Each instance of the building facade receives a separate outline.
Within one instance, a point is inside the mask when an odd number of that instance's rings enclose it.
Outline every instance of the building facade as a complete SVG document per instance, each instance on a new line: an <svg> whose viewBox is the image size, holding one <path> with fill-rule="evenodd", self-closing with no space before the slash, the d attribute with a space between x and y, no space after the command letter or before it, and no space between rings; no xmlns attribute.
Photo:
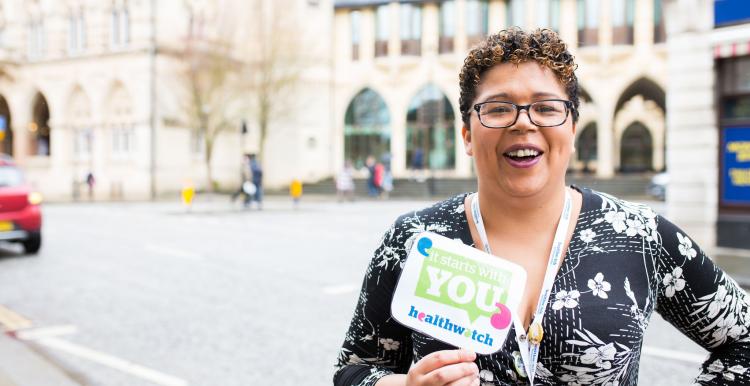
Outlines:
<svg viewBox="0 0 750 386"><path fill-rule="evenodd" d="M51 200L75 198L83 193L85 177L91 172L96 178L95 199L142 199L175 192L188 183L203 189L207 187L204 138L185 123L185 85L181 77L186 67L180 56L189 37L210 41L229 26L233 28L235 54L243 60L253 57L253 22L260 15L274 16L274 1L138 1L116 0L35 1L3 0L0 4L0 54L7 76L0 78L0 135L3 152L12 155L25 170L30 183ZM270 122L266 141L268 149L264 158L269 185L280 184L294 177L322 179L332 168L328 153L330 91L330 39L326 38L289 50L305 52L306 68L296 77L300 86L293 91L304 107L296 114L289 114ZM258 132L252 100L254 90L248 90L246 95L238 94L237 100L247 100L232 117L232 129L217 136L211 164L215 183L219 188L229 189L239 185L242 153L258 152ZM291 23L304 17L312 23L296 23L295 34L330 37L331 2L322 1L295 1L285 5L285 18Z"/></svg>
<svg viewBox="0 0 750 386"><path fill-rule="evenodd" d="M471 160L464 155L460 134L462 124L458 107L458 74L468 49L489 34L513 25L528 29L544 27L558 31L576 57L582 100L577 136L577 155L570 166L573 170L594 172L600 177L609 178L620 172L661 171L665 166L665 85L667 60L661 0L530 0L380 1L335 1L334 53L336 138L336 167L349 160L360 167L368 156L389 160L395 177L409 177L426 168L439 177L468 176L472 174Z"/></svg>
<svg viewBox="0 0 750 386"><path fill-rule="evenodd" d="M671 218L704 245L736 249L750 250L750 131L750 8L745 0L672 0L667 3L667 24L669 39L669 67L667 131L669 153L670 187L667 193L668 212Z"/></svg>

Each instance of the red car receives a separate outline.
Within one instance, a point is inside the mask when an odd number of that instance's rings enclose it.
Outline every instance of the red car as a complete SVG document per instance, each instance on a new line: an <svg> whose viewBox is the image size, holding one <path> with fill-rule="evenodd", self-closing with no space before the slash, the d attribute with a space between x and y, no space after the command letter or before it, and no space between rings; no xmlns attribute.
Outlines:
<svg viewBox="0 0 750 386"><path fill-rule="evenodd" d="M24 179L23 173L9 156L0 156L0 240L15 242L20 242L27 254L34 254L38 252L41 246L41 213L40 206L43 197L38 192L34 192Z"/></svg>

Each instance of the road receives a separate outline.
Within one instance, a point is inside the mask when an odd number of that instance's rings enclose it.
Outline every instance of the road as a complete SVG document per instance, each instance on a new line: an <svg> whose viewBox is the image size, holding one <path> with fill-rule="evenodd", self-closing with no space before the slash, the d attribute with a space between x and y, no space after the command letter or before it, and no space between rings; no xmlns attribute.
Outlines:
<svg viewBox="0 0 750 386"><path fill-rule="evenodd" d="M287 200L270 200L263 211L244 211L221 198L205 202L199 200L190 214L177 203L89 204L53 204L45 206L44 246L37 257L22 257L14 244L0 248L0 303L31 321L27 341L86 385L98 386L169 385L330 385L333 364L356 301L359 284L371 254L384 230L401 213L425 206L427 202L362 202L343 204L321 200L305 203L296 211ZM698 362L706 353L655 315L647 333L640 377L642 385L687 385L697 373Z"/></svg>

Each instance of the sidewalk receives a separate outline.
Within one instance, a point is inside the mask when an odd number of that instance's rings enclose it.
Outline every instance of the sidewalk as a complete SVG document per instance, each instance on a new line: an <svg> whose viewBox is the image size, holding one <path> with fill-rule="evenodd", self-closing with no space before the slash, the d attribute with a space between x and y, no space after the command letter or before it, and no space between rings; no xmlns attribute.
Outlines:
<svg viewBox="0 0 750 386"><path fill-rule="evenodd" d="M0 386L82 386L78 383L73 381L70 377L57 367L39 354L35 352L24 342L13 338L0 332Z"/></svg>

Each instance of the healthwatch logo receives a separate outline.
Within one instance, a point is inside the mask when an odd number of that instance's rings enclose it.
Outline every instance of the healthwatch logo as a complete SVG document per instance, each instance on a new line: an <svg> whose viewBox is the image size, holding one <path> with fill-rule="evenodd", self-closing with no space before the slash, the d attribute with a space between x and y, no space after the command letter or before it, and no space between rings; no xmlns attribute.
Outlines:
<svg viewBox="0 0 750 386"><path fill-rule="evenodd" d="M434 301L447 306L465 310L472 324L481 316L489 318L493 327L497 329L504 329L510 326L511 320L511 312L505 305L512 276L509 271L465 257L455 253L435 248L431 239L427 237L421 237L417 243L417 250L424 258L416 289L415 296Z"/></svg>
<svg viewBox="0 0 750 386"><path fill-rule="evenodd" d="M396 321L414 330L451 345L488 355L500 350L508 336L513 314L518 309L525 285L526 271L519 265L485 253L475 248L431 232L423 232L417 236L404 263L391 303L391 314Z"/></svg>

